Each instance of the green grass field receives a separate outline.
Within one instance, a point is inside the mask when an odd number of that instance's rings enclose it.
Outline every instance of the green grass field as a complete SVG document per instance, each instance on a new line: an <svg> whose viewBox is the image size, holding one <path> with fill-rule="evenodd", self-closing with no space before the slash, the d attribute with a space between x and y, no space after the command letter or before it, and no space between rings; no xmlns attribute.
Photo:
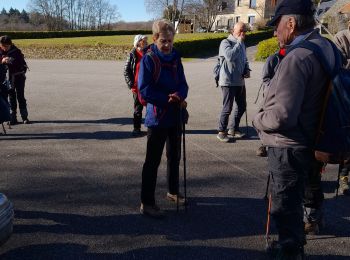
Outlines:
<svg viewBox="0 0 350 260"><path fill-rule="evenodd" d="M66 38L61 38L39 39L26 39L14 40L14 43L20 47L38 46L45 47L62 47L66 46L79 47L109 46L132 46L134 35L120 35L116 36L100 36L88 37ZM202 39L213 38L222 38L228 35L227 33L197 33L195 34L177 34L175 38L175 42L180 41L198 40ZM151 35L148 35L149 39L149 43L153 42Z"/></svg>

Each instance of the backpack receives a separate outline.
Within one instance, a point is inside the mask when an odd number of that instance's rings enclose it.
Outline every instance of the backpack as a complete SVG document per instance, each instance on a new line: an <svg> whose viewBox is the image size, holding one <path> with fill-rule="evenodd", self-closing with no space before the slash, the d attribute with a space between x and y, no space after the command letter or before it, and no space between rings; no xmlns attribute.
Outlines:
<svg viewBox="0 0 350 260"><path fill-rule="evenodd" d="M218 57L217 60L217 62L213 69L214 78L216 85L217 88L219 85L219 80L220 70L224 60L224 57Z"/></svg>
<svg viewBox="0 0 350 260"><path fill-rule="evenodd" d="M162 64L160 61L159 57L149 48L146 53L145 55L148 55L152 60L154 64L153 79L156 84L159 79L160 75L162 66L169 66L173 67L174 71L177 71L177 59L176 59L170 64ZM140 103L144 106L148 105L147 104L147 103L142 97L140 93L140 91L138 91L138 99Z"/></svg>
<svg viewBox="0 0 350 260"><path fill-rule="evenodd" d="M292 47L292 49L299 48L305 48L314 52L321 63L325 71L329 73L330 79L329 85L326 92L316 138L314 143L315 158L319 161L326 163L335 164L341 163L350 156L350 70L347 70L342 67L342 62L341 55L334 43L329 40L335 55L335 67L331 68L320 47L309 41L304 41Z"/></svg>

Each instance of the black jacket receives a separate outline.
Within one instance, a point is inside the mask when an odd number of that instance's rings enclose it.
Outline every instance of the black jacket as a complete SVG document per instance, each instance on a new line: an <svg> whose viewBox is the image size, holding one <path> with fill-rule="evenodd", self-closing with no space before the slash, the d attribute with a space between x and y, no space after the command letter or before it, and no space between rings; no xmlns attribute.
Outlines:
<svg viewBox="0 0 350 260"><path fill-rule="evenodd" d="M136 48L133 48L127 58L124 68L124 75L126 83L129 89L130 89L133 87L135 79L135 73L137 61Z"/></svg>
<svg viewBox="0 0 350 260"><path fill-rule="evenodd" d="M19 49L14 45L12 45L10 49L6 52L2 51L0 53L2 58L6 57L10 57L10 63L6 65L8 65L8 67L10 76L17 73L24 72L24 74L27 70L27 65L24 59L24 55L22 53L20 49Z"/></svg>

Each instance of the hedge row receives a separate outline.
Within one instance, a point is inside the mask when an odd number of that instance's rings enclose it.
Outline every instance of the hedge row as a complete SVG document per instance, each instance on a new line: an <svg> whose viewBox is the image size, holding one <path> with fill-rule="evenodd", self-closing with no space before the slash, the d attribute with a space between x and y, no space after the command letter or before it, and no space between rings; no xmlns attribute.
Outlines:
<svg viewBox="0 0 350 260"><path fill-rule="evenodd" d="M179 50L183 57L200 57L214 55L218 53L218 49L221 41L228 36L225 36L221 38L213 38L197 40L175 42L174 45L177 50ZM270 29L266 31L260 31L256 32L248 33L245 40L245 44L247 47L255 45L260 42L268 38L272 37L273 33Z"/></svg>
<svg viewBox="0 0 350 260"><path fill-rule="evenodd" d="M278 46L278 42L276 37L274 37L260 42L257 47L257 51L255 56L255 60L259 61L263 61L267 59L267 57L268 57L277 51L278 51L279 47Z"/></svg>
<svg viewBox="0 0 350 260"><path fill-rule="evenodd" d="M63 59L81 59L116 60L124 60L132 47L131 44L112 45L104 44L99 44L92 46L87 46L67 44L58 46L56 45L51 45L41 46L38 44L33 44L24 46L18 45L25 55L26 58L37 59ZM189 58L202 58L217 55L221 40L228 36L224 34L222 37L216 38L194 39L179 40L174 43L176 49L181 53L182 57ZM259 42L272 36L272 31L261 31L248 34L245 41L247 47L255 45Z"/></svg>
<svg viewBox="0 0 350 260"><path fill-rule="evenodd" d="M9 35L13 39L35 39L56 38L64 38L77 37L96 36L100 36L121 35L125 35L148 34L152 34L152 31L148 30L137 30L129 31L131 30L105 31L87 30L81 31L37 31L32 32L28 31L29 32L22 31L24 32L15 31L17 32L5 31L0 31L0 35Z"/></svg>

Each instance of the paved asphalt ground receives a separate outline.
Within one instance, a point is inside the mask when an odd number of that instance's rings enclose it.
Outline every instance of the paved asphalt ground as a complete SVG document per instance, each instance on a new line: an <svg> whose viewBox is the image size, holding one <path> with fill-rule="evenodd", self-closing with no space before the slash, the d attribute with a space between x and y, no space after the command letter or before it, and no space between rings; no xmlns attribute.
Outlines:
<svg viewBox="0 0 350 260"><path fill-rule="evenodd" d="M146 137L132 138L132 97L124 82L123 73L124 62L101 61L29 60L29 70L26 91L32 125L17 125L10 129L7 136L0 136L0 191L6 194L13 203L15 210L14 231L12 237L0 249L0 259L239 259L266 259L264 238L266 215L266 205L263 199L267 176L266 159L254 156L260 143L250 123L257 106L253 104L259 87L262 63L252 62L252 78L247 81L249 138L230 143L220 143L216 138L216 127L221 104L221 91L214 86L212 71L216 59L208 59L185 61L184 66L190 89L188 98L190 118L186 133L187 163L189 207L187 213L182 209L177 214L176 207L166 200L166 166L164 156L159 169L156 195L159 205L166 210L167 216L166 220L153 220L139 214L140 198L141 170L145 156ZM330 166L324 176L326 226L320 236L309 236L306 251L309 259L350 259L349 198L340 197L335 199L336 167ZM245 115L241 125L245 127Z"/></svg>

